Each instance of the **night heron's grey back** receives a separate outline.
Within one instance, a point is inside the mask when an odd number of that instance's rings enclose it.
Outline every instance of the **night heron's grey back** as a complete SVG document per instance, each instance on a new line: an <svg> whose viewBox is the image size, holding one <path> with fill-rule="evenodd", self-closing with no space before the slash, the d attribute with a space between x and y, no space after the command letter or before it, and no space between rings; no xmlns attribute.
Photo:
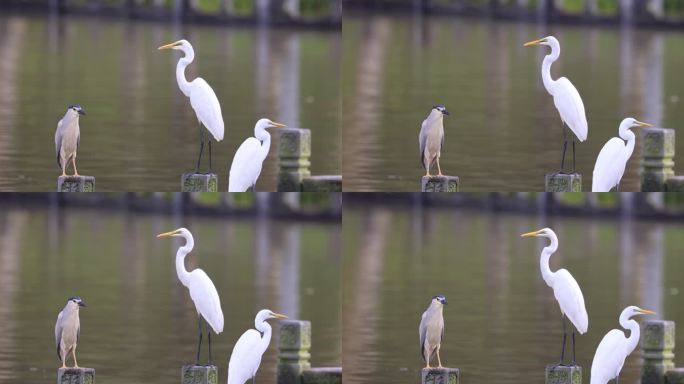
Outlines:
<svg viewBox="0 0 684 384"><path fill-rule="evenodd" d="M443 115L441 111L433 108L427 118L422 122L419 137L419 146L421 162L426 169L428 169L433 161L440 153L443 143L444 138ZM429 162L426 165L426 156Z"/></svg>
<svg viewBox="0 0 684 384"><path fill-rule="evenodd" d="M444 325L442 305L438 300L433 300L428 308L422 315L419 327L419 333L421 350L421 354L424 360L428 362L436 347L440 345L443 337L444 329ZM426 346L429 351L429 356L425 355Z"/></svg>
<svg viewBox="0 0 684 384"><path fill-rule="evenodd" d="M80 138L79 117L79 113L73 109L69 108L62 119L58 123L57 129L55 135L55 139L57 162L61 169L64 169L71 158L76 156L76 152L78 148Z"/></svg>

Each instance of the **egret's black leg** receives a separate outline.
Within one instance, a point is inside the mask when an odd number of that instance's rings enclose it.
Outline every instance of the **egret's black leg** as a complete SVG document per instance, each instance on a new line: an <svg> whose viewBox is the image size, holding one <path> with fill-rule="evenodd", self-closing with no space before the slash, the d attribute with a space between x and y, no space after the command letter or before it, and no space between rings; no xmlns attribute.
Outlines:
<svg viewBox="0 0 684 384"><path fill-rule="evenodd" d="M212 169L212 160L211 162L212 156L211 157L212 152L211 147L212 149L211 142L212 144L210 135L208 139L209 157L209 169L208 174L211 174L212 172L211 167Z"/></svg>
<svg viewBox="0 0 684 384"><path fill-rule="evenodd" d="M210 328L208 322L207 325L208 340L209 352L209 364L211 367L212 363L211 346L211 334L212 332Z"/></svg>
<svg viewBox="0 0 684 384"><path fill-rule="evenodd" d="M578 365L576 364L575 347L575 334L574 329L573 327L572 336L573 352L573 356L572 365L574 366Z"/></svg>
<svg viewBox="0 0 684 384"><path fill-rule="evenodd" d="M619 376L620 375L616 376L616 384L619 384Z"/></svg>
<svg viewBox="0 0 684 384"><path fill-rule="evenodd" d="M561 164L561 168L559 173L563 174L564 172L564 162L567 145L567 141L566 132L565 126L563 126L563 141L564 141L562 153Z"/></svg>
<svg viewBox="0 0 684 384"><path fill-rule="evenodd" d="M619 192L619 181L616 185L616 192Z"/></svg>
<svg viewBox="0 0 684 384"><path fill-rule="evenodd" d="M204 136L201 124L199 128L200 138L200 150L199 154L195 173L199 173L200 164L203 151L204 141Z"/></svg>
<svg viewBox="0 0 684 384"><path fill-rule="evenodd" d="M202 336L201 321L201 317L198 317L199 338L198 348L197 352L196 365L199 365L200 357L200 353L202 341Z"/></svg>
<svg viewBox="0 0 684 384"><path fill-rule="evenodd" d="M573 149L573 174L576 173L575 166L575 141L573 137L572 147Z"/></svg>
<svg viewBox="0 0 684 384"><path fill-rule="evenodd" d="M252 384L255 384L255 376L253 376L252 379Z"/></svg>
<svg viewBox="0 0 684 384"><path fill-rule="evenodd" d="M565 348L566 342L566 335L565 316L564 314L562 318L563 332L563 336L562 349L560 363L559 365L563 365L564 355Z"/></svg>

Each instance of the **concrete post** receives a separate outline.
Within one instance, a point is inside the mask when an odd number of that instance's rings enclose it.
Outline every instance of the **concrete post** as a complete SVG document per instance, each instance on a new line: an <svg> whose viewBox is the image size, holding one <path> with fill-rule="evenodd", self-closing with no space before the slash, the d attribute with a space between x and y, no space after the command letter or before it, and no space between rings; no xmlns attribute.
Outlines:
<svg viewBox="0 0 684 384"><path fill-rule="evenodd" d="M455 176L423 176L421 179L421 192L459 192L459 177Z"/></svg>
<svg viewBox="0 0 684 384"><path fill-rule="evenodd" d="M302 384L342 384L342 367L321 367L319 368L313 368L303 371L302 378Z"/></svg>
<svg viewBox="0 0 684 384"><path fill-rule="evenodd" d="M217 367L212 365L210 366L186 365L182 366L181 384L218 384L218 372Z"/></svg>
<svg viewBox="0 0 684 384"><path fill-rule="evenodd" d="M93 384L95 377L95 369L91 368L59 368L58 371L57 384Z"/></svg>
<svg viewBox="0 0 684 384"><path fill-rule="evenodd" d="M277 370L277 384L301 384L301 380L303 372L311 368L310 364L311 330L311 323L308 321L296 320L282 320L280 324L279 359Z"/></svg>
<svg viewBox="0 0 684 384"><path fill-rule="evenodd" d="M216 174L206 174L186 173L181 176L181 192L218 192L218 179Z"/></svg>
<svg viewBox="0 0 684 384"><path fill-rule="evenodd" d="M673 170L675 150L675 133L673 129L659 128L645 128L641 130L642 140L642 149L641 188L641 192L661 192L665 190L665 185L668 178L675 175Z"/></svg>
<svg viewBox="0 0 684 384"><path fill-rule="evenodd" d="M576 173L572 174L551 173L545 175L545 192L582 192L582 183L581 174Z"/></svg>
<svg viewBox="0 0 684 384"><path fill-rule="evenodd" d="M582 375L582 371L581 367L576 365L574 366L547 365L545 369L545 384L581 384Z"/></svg>
<svg viewBox="0 0 684 384"><path fill-rule="evenodd" d="M95 177L91 176L58 176L57 191L60 192L95 192Z"/></svg>
<svg viewBox="0 0 684 384"><path fill-rule="evenodd" d="M307 177L302 180L301 191L304 192L342 192L342 175L321 175L319 176L313 176Z"/></svg>
<svg viewBox="0 0 684 384"><path fill-rule="evenodd" d="M666 372L666 383L669 384L684 384L684 368L673 368L675 369L671 369Z"/></svg>
<svg viewBox="0 0 684 384"><path fill-rule="evenodd" d="M643 356L644 360L642 368L641 384L666 384L665 375L667 371L674 368L675 324L673 321L660 320L645 320L641 326L641 333L640 344L643 351Z"/></svg>
<svg viewBox="0 0 684 384"><path fill-rule="evenodd" d="M279 139L278 148L278 163L279 169L278 176L277 191L297 192L301 190L302 180L310 175L311 138L311 133L309 129L287 128L277 130Z"/></svg>
<svg viewBox="0 0 684 384"><path fill-rule="evenodd" d="M421 372L421 384L459 384L460 374L459 369L455 368L423 368Z"/></svg>

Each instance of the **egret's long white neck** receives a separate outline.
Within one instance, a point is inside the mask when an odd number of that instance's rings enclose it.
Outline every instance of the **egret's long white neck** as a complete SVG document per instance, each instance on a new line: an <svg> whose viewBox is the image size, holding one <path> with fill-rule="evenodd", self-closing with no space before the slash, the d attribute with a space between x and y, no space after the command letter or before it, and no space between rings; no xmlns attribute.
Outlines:
<svg viewBox="0 0 684 384"><path fill-rule="evenodd" d="M260 160L263 162L267 156L270 149L271 141L271 136L265 129L261 128L255 130L255 136L261 143L259 152Z"/></svg>
<svg viewBox="0 0 684 384"><path fill-rule="evenodd" d="M545 56L543 61L541 73L543 82L545 87L550 94L553 94L553 92L555 81L551 77L550 70L553 63L559 58L560 52L560 47L553 44L551 53Z"/></svg>
<svg viewBox="0 0 684 384"><path fill-rule="evenodd" d="M626 154L626 160L628 160L631 156L633 152L635 146L636 138L635 134L630 130L627 130L621 134L621 138L627 141L626 148L627 149Z"/></svg>
<svg viewBox="0 0 684 384"><path fill-rule="evenodd" d="M261 350L262 354L266 351L270 342L272 330L272 328L269 323L264 320L258 319L255 322L255 326L258 331L262 333L262 335L259 346Z"/></svg>
<svg viewBox="0 0 684 384"><path fill-rule="evenodd" d="M636 321L629 318L632 314L631 312L623 312L620 317L620 325L624 328L630 330L630 334L627 338L627 349L629 354L635 349L639 341L640 335L640 329L638 324Z"/></svg>
<svg viewBox="0 0 684 384"><path fill-rule="evenodd" d="M179 87L184 94L189 98L190 87L188 82L185 77L185 69L194 59L194 52L191 48L183 51L185 56L180 59L177 65L176 74L177 80Z"/></svg>
<svg viewBox="0 0 684 384"><path fill-rule="evenodd" d="M187 287L189 282L189 273L186 269L184 263L185 256L190 252L191 252L194 246L194 240L191 236L189 237L183 236L186 240L186 244L178 249L176 257L176 269L178 277L182 284Z"/></svg>
<svg viewBox="0 0 684 384"><path fill-rule="evenodd" d="M558 240L554 233L548 233L548 238L552 241L549 245L543 248L540 259L540 269L544 280L549 287L553 287L554 278L555 272L551 271L549 264L549 260L551 255L557 251L558 245Z"/></svg>

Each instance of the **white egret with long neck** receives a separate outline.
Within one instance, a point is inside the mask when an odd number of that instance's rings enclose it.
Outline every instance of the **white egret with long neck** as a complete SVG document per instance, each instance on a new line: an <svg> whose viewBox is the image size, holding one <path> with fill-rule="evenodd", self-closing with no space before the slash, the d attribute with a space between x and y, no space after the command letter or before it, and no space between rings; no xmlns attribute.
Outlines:
<svg viewBox="0 0 684 384"><path fill-rule="evenodd" d="M540 260L540 266L542 277L548 286L552 288L554 293L555 298L559 304L562 315L563 333L563 341L560 364L563 364L566 341L567 336L565 322L565 317L568 317L570 321L581 335L588 331L588 317L582 293L577 282L571 274L565 269L560 269L554 272L550 270L549 261L550 257L558 248L558 239L554 231L548 228L544 228L537 231L522 234L521 237L545 237L550 240L550 244L542 249ZM573 356L572 365L575 365L575 333L573 328L572 334L573 348Z"/></svg>
<svg viewBox="0 0 684 384"><path fill-rule="evenodd" d="M230 168L228 192L244 192L255 185L262 169L263 162L266 158L270 150L271 138L270 134L265 130L269 128L278 128L287 127L283 124L277 123L265 118L258 120L254 128L254 137L247 138L240 146L237 150Z"/></svg>
<svg viewBox="0 0 684 384"><path fill-rule="evenodd" d="M234 346L229 362L227 384L242 384L251 379L253 383L263 355L269 346L272 330L271 326L267 322L268 319L286 319L287 316L273 312L267 309L263 309L256 314L255 321L255 329L250 329L243 333Z"/></svg>
<svg viewBox="0 0 684 384"><path fill-rule="evenodd" d="M216 141L221 141L224 136L224 125L220 105L217 97L213 90L205 80L199 77L189 82L185 79L185 69L194 59L194 51L192 46L188 41L183 39L166 45L160 46L159 50L169 49L180 50L185 54L178 62L176 70L176 76L179 87L183 94L190 98L191 105L195 112L199 123L200 143L200 149L196 169L198 174L203 151L204 143L204 134L202 128L203 124ZM208 140L209 158L209 173L211 173L211 136Z"/></svg>
<svg viewBox="0 0 684 384"><path fill-rule="evenodd" d="M633 118L625 118L619 126L619 137L613 137L604 145L599 154L596 161L593 173L592 186L592 192L608 192L614 187L619 190L619 185L625 170L627 162L630 158L633 152L636 141L636 136L630 129L634 127L648 127L652 125L639 121Z"/></svg>
<svg viewBox="0 0 684 384"><path fill-rule="evenodd" d="M596 350L591 368L591 377L590 384L605 384L614 378L619 382L619 375L626 358L636 347L640 338L640 329L639 325L636 321L631 319L632 316L643 314L656 314L655 312L642 309L636 306L629 306L622 311L619 320L619 324L625 329L631 331L628 338L623 331L616 329L612 329L603 337Z"/></svg>
<svg viewBox="0 0 684 384"><path fill-rule="evenodd" d="M556 61L560 55L560 45L557 39L553 36L549 36L541 39L525 43L524 46L545 45L551 47L551 53L545 56L542 65L541 71L543 83L548 93L554 97L554 104L560 115L562 122L566 124L581 143L586 140L588 132L588 126L584 106L581 98L577 90L571 82L566 78L562 77L557 80L551 78L550 70L552 63ZM560 172L563 173L565 154L567 147L567 140L565 128L563 128L564 140ZM572 147L573 145L573 174L575 171L575 141L573 137Z"/></svg>
<svg viewBox="0 0 684 384"><path fill-rule="evenodd" d="M224 319L218 293L212 281L204 271L198 268L188 272L185 267L184 262L186 255L191 252L194 246L194 240L190 231L185 228L179 228L179 229L157 235L158 238L165 237L183 237L187 243L178 249L175 262L177 275L181 283L188 288L191 298L195 305L198 316L199 339L196 364L199 365L201 344L202 342L202 326L201 322L203 317L207 324L209 360L209 365L211 365L211 335L210 326L216 334L220 334L223 330L224 326Z"/></svg>

